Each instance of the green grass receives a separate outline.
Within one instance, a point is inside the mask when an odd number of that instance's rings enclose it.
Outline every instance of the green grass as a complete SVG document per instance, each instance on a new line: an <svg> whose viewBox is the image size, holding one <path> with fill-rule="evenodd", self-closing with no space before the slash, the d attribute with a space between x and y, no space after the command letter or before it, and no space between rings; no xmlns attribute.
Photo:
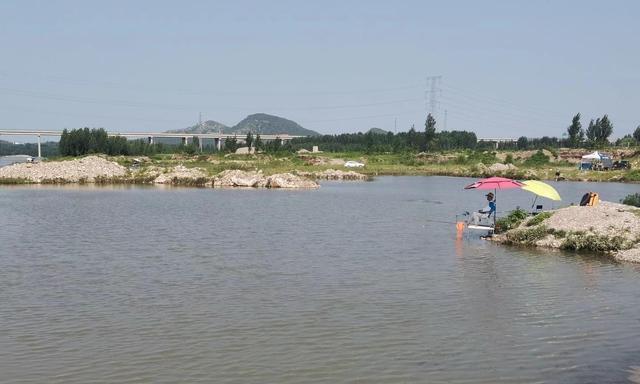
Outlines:
<svg viewBox="0 0 640 384"><path fill-rule="evenodd" d="M21 178L2 178L4 179L0 179L0 184L7 185L15 185L32 184L33 182L27 179Z"/></svg>

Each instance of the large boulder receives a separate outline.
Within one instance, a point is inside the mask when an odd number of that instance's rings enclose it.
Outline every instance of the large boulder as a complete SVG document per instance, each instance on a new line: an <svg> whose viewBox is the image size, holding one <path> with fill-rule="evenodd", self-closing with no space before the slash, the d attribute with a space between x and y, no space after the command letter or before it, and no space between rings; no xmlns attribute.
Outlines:
<svg viewBox="0 0 640 384"><path fill-rule="evenodd" d="M261 171L257 171L229 170L225 170L214 176L213 183L215 187L262 187L266 185L266 180Z"/></svg>
<svg viewBox="0 0 640 384"><path fill-rule="evenodd" d="M495 163L488 167L488 168L490 172L496 173L503 172L509 170L509 168L507 165L500 163Z"/></svg>
<svg viewBox="0 0 640 384"><path fill-rule="evenodd" d="M315 181L305 178L289 173L283 173L281 174L276 174L272 175L267 178L265 186L268 188L318 188L319 186Z"/></svg>
<svg viewBox="0 0 640 384"><path fill-rule="evenodd" d="M495 163L488 167L489 171L493 173L499 173L516 170L518 169L516 166L510 163L508 164L499 163Z"/></svg>
<svg viewBox="0 0 640 384"><path fill-rule="evenodd" d="M236 148L235 154L245 154L243 155L253 154L255 153L255 149L254 147L248 148L250 147L241 147L237 149Z"/></svg>

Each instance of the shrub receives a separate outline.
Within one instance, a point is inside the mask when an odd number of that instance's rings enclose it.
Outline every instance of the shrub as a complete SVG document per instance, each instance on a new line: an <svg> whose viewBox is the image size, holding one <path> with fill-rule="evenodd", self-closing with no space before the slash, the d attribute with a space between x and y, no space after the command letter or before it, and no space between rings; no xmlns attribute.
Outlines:
<svg viewBox="0 0 640 384"><path fill-rule="evenodd" d="M567 233L565 230L558 230L551 228L547 230L548 233L560 239L566 237Z"/></svg>
<svg viewBox="0 0 640 384"><path fill-rule="evenodd" d="M619 236L610 237L602 235L598 235L593 233L577 232L572 232L567 235L566 239L562 245L562 248L566 250L595 252L600 253L605 253L629 248L630 246L623 237Z"/></svg>
<svg viewBox="0 0 640 384"><path fill-rule="evenodd" d="M496 152L483 151L475 151L470 153L467 157L467 161L470 163L482 163L486 165L490 165L497 162Z"/></svg>
<svg viewBox="0 0 640 384"><path fill-rule="evenodd" d="M549 163L549 158L548 156L544 154L542 150L538 150L537 152L524 162L525 165L530 166L543 166Z"/></svg>
<svg viewBox="0 0 640 384"><path fill-rule="evenodd" d="M540 225L531 228L521 229L509 232L506 236L508 241L515 244L521 244L530 245L534 244L538 240L544 238L548 233L546 226Z"/></svg>
<svg viewBox="0 0 640 384"><path fill-rule="evenodd" d="M507 164L513 164L514 160L513 155L511 154L507 154L507 157L506 155L504 163Z"/></svg>
<svg viewBox="0 0 640 384"><path fill-rule="evenodd" d="M495 230L497 234L498 233L505 232L514 228L518 227L523 220L528 216L527 212L521 209L516 209L508 214L506 217L501 218L496 221L496 226Z"/></svg>
<svg viewBox="0 0 640 384"><path fill-rule="evenodd" d="M624 204L637 207L640 207L640 193L635 193L627 196L623 199L620 201Z"/></svg>
<svg viewBox="0 0 640 384"><path fill-rule="evenodd" d="M549 218L553 215L553 212L542 212L527 221L525 225L529 227L538 225L539 224L543 221Z"/></svg>

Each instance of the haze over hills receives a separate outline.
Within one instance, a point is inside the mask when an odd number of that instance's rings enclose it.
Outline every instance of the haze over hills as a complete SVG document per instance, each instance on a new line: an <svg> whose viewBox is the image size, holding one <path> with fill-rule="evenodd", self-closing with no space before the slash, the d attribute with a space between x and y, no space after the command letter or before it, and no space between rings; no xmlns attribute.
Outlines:
<svg viewBox="0 0 640 384"><path fill-rule="evenodd" d="M320 135L318 132L304 128L294 121L280 117L263 113L256 113L248 116L231 128L221 123L211 120L204 122L202 128L198 124L185 128L166 131L172 133L218 133L221 127L223 133L236 133L243 136L249 132L264 134L286 134L304 136L315 136Z"/></svg>

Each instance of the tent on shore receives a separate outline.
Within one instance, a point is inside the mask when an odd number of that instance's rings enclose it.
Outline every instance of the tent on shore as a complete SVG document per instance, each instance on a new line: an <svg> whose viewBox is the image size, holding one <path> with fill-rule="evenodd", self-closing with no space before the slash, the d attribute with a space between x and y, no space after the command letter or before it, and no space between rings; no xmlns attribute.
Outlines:
<svg viewBox="0 0 640 384"><path fill-rule="evenodd" d="M611 169L613 164L612 165L612 160L610 156L606 154L602 153L598 151L593 151L595 152L582 156L580 164L580 170L589 170L594 169L594 165L598 164L602 169Z"/></svg>

